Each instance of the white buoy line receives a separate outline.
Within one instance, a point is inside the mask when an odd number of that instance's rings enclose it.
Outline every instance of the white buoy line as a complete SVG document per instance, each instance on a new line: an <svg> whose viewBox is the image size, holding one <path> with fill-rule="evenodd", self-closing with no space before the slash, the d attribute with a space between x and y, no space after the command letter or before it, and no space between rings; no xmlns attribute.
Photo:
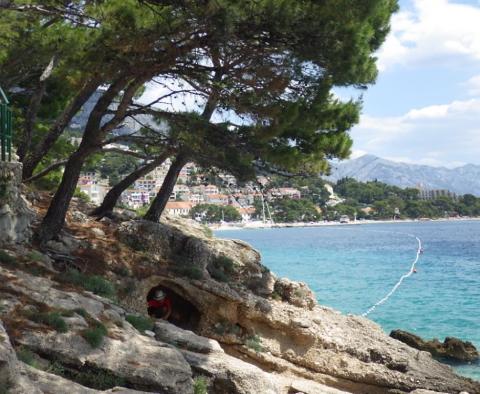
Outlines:
<svg viewBox="0 0 480 394"><path fill-rule="evenodd" d="M422 252L422 243L420 239L416 235L407 233L402 233L398 232L398 234L406 235L415 238L418 244L418 247L416 252L416 256L411 266L409 272L401 276L399 280L387 294L381 299L373 305L365 312L361 315L364 317L368 316L372 312L379 306L386 302L397 290L400 286L404 279L408 278L413 274L415 270L415 266L419 259Z"/></svg>

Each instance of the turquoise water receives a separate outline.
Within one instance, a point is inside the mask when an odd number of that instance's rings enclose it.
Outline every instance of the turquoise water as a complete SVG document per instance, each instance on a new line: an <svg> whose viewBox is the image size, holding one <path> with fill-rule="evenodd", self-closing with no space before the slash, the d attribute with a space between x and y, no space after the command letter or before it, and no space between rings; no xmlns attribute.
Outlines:
<svg viewBox="0 0 480 394"><path fill-rule="evenodd" d="M396 292L382 305L376 308L369 316L388 332L393 329L403 329L427 338L454 336L471 342L480 350L480 221L427 222L330 226L321 227L247 230L216 232L217 237L245 240L261 252L264 264L277 274L294 280L306 282L315 293L320 304L332 307L345 313L361 314L387 294L403 275L407 273L416 255L418 241L406 234L414 234L421 239L424 251L416 266L418 272L405 279ZM459 373L480 380L480 363L454 366Z"/></svg>

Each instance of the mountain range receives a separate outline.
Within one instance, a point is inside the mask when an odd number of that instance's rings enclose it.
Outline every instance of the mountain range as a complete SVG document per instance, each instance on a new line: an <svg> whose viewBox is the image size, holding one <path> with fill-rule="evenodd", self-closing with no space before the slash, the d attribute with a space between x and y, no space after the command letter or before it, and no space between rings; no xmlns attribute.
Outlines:
<svg viewBox="0 0 480 394"><path fill-rule="evenodd" d="M480 196L480 165L469 164L455 168L435 167L424 165L401 163L388 160L372 155L365 155L358 158L350 160L332 164L332 174L325 179L332 181L336 181L345 177L350 177L364 182L367 181L377 180L392 185L398 186L403 188L408 187L420 187L424 189L446 189L461 195L466 194L472 194Z"/></svg>

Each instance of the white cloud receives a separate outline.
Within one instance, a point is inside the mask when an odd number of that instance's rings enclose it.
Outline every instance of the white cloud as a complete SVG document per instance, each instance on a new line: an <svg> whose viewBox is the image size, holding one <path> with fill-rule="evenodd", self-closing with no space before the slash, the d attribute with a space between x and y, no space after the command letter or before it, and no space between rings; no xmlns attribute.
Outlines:
<svg viewBox="0 0 480 394"><path fill-rule="evenodd" d="M471 96L480 96L480 74L475 76L474 76L467 81L465 85L467 86L468 92Z"/></svg>
<svg viewBox="0 0 480 394"><path fill-rule="evenodd" d="M359 125L352 130L352 135L354 142L353 150L365 151L383 157L398 161L432 165L438 166L442 165L450 167L460 165L467 162L480 164L480 130L475 120L480 112L480 98L461 101L454 101L448 104L427 106L422 108L413 109L401 116L393 117L374 117L363 114Z"/></svg>
<svg viewBox="0 0 480 394"><path fill-rule="evenodd" d="M350 157L351 159L355 159L365 155L369 152L367 152L363 150L359 150L353 149L351 154Z"/></svg>
<svg viewBox="0 0 480 394"><path fill-rule="evenodd" d="M460 4L447 0L412 0L413 11L403 10L393 16L391 32L379 52L379 70L384 70L397 64L408 66L422 64L456 64L460 61L459 57L466 58L480 63L480 6Z"/></svg>

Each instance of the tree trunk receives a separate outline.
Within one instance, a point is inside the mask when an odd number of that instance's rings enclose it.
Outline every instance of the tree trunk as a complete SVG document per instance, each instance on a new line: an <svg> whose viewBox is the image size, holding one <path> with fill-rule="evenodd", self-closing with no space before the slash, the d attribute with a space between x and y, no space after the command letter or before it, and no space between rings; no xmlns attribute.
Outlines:
<svg viewBox="0 0 480 394"><path fill-rule="evenodd" d="M173 162L171 166L168 171L164 181L160 189L143 219L154 222L158 222L164 210L176 183L178 177L181 170L185 165L188 161L187 156L183 154L179 154Z"/></svg>
<svg viewBox="0 0 480 394"><path fill-rule="evenodd" d="M124 118L129 105L134 95L138 89L146 80L146 76L142 75L130 81L128 77L120 76L107 90L100 98L92 110L88 119L84 134L80 145L76 152L71 155L65 168L61 183L54 196L50 204L48 211L41 224L38 236L40 242L45 243L57 236L60 232L64 224L66 215L71 199L73 196L83 164L88 156L94 152L100 150L102 145L102 141L108 133L121 123ZM114 116L105 124L101 126L101 121L115 98L123 89L125 89Z"/></svg>
<svg viewBox="0 0 480 394"><path fill-rule="evenodd" d="M131 173L121 181L111 188L105 197L101 205L91 212L91 216L96 216L100 219L112 212L121 194L137 180L149 173L164 162L167 158L170 152L166 152L151 162L137 169Z"/></svg>
<svg viewBox="0 0 480 394"><path fill-rule="evenodd" d="M78 150L73 154L72 154L65 167L64 173L60 184L51 202L48 210L42 222L38 235L38 239L41 243L45 243L57 236L64 224L67 210L72 197L75 191L82 167L85 160L92 152L87 150Z"/></svg>

